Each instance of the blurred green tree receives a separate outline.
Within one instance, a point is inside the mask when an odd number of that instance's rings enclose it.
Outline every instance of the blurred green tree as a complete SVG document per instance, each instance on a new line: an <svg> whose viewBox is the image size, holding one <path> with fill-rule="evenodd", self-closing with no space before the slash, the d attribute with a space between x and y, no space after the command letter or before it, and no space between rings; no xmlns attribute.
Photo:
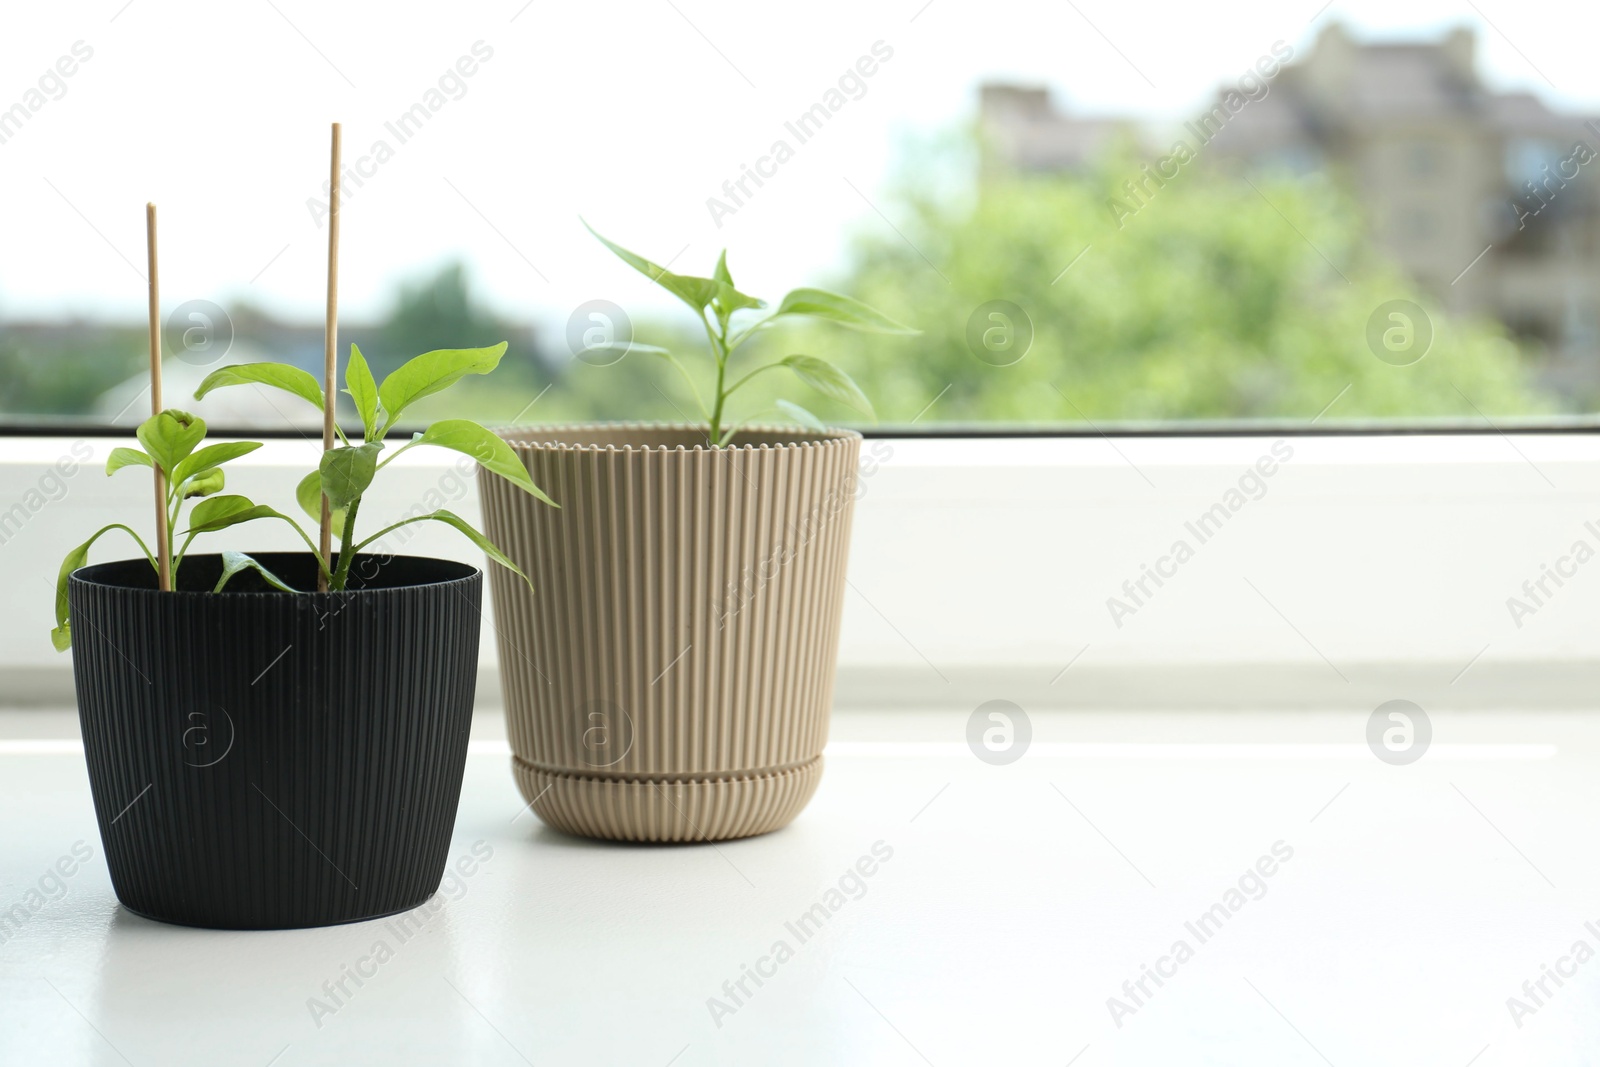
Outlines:
<svg viewBox="0 0 1600 1067"><path fill-rule="evenodd" d="M1124 182L1141 179L1140 160L1123 147L1084 174L1017 174L986 168L975 189L961 190L917 167L880 206L894 226L873 218L852 241L849 268L832 286L925 331L917 338L878 337L807 326L794 347L839 361L877 403L884 422L906 422L943 392L920 422L1058 422L1260 418L1309 420L1338 397L1327 418L1535 415L1556 410L1555 399L1536 388L1528 361L1497 322L1453 319L1375 252L1353 200L1324 176L1221 174L1196 161L1148 195L1131 198ZM1367 343L1368 321L1381 304L1410 299L1426 310L1433 329L1432 347L1421 361L1401 367L1379 360ZM1024 311L1034 334L1026 355L1014 364L969 342L969 322L982 304L1007 300ZM984 313L976 331L1003 324Z"/></svg>
<svg viewBox="0 0 1600 1067"><path fill-rule="evenodd" d="M429 275L401 284L391 311L375 330L353 331L348 339L360 345L374 373L379 379L416 354L439 349L490 346L504 339L513 343L510 355L503 365L500 381L503 385L509 376L531 381L535 355L526 327L505 321L474 299L467 270L461 262L451 262Z"/></svg>
<svg viewBox="0 0 1600 1067"><path fill-rule="evenodd" d="M71 321L49 330L36 327L0 329L0 412L46 418L80 416L93 411L101 394L138 371L143 361L143 334L139 329Z"/></svg>

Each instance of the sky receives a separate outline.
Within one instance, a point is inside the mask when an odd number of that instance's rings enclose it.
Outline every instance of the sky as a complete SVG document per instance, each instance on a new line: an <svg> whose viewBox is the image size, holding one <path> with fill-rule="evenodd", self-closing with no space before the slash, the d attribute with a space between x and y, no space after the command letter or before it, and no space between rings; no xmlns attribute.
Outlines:
<svg viewBox="0 0 1600 1067"><path fill-rule="evenodd" d="M1480 69L1496 89L1533 91L1559 107L1600 113L1600 69L1591 58L1600 18L1595 6L1498 0L1348 2L1249 0L1167 3L1114 0L908 0L790 4L685 0L579 3L519 0L333 4L323 0L92 0L80 4L9 4L0 16L0 107L38 106L0 148L0 191L8 207L0 254L0 321L75 316L135 322L144 315L144 202L159 204L163 307L191 299L250 301L289 318L321 319L328 235L318 210L328 174L329 122L343 123L345 160L367 171L341 213L341 314L353 321L382 315L400 283L455 257L467 261L477 289L500 314L560 328L573 308L594 298L652 311L671 304L587 235L580 218L623 245L687 274L708 274L723 247L741 289L772 298L799 284L824 284L839 270L850 233L893 224L884 192L901 146L971 119L983 80L1049 85L1059 106L1081 114L1128 114L1156 121L1185 115L1282 40L1301 53L1335 19L1363 40L1435 39L1457 24L1478 29ZM721 190L782 138L795 150L736 206ZM841 84L848 101L803 145L784 126ZM435 108L407 129L398 120L417 104Z"/></svg>

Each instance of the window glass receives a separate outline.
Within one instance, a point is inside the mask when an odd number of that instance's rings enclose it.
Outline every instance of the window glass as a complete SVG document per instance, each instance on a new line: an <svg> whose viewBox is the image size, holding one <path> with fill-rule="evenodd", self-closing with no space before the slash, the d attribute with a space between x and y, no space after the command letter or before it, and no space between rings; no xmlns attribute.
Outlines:
<svg viewBox="0 0 1600 1067"><path fill-rule="evenodd" d="M881 426L1098 429L1171 425L1525 424L1586 417L1600 402L1600 76L1582 46L1600 15L1568 11L1560 23L1510 11L1492 27L1476 11L1343 2L1294 16L1269 3L1146 6L1001 0L979 12L940 0L894 8L821 2L801 21L777 8L708 1L619 15L581 5L484 12L441 10L377 29L315 10L129 7L109 21L39 5L10 13L0 55L14 75L0 102L0 183L15 214L0 262L0 421L132 426L147 415L143 202L160 201L166 396L222 428L317 427L318 415L285 395L239 388L192 400L205 375L229 363L282 359L320 373L328 208L326 120L345 122L341 348L357 342L379 375L429 348L511 343L500 371L410 412L417 420L458 413L491 421L700 418L695 398L670 362L630 341L672 350L704 394L715 376L702 321L595 241L583 224L681 275L710 276L723 249L736 286L770 305L734 315L735 334L802 285L843 293L920 332L888 336L798 315L753 333L729 361L733 376L797 353L825 358L860 383ZM787 420L790 401L828 421L870 426L863 414L785 368L740 387L739 418Z"/></svg>

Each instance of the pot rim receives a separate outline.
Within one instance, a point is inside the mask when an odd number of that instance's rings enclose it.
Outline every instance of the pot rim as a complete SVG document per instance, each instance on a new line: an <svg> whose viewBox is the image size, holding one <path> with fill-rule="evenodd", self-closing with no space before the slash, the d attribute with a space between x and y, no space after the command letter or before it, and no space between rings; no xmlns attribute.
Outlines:
<svg viewBox="0 0 1600 1067"><path fill-rule="evenodd" d="M640 453L678 453L741 454L822 449L864 439L860 431L844 428L830 428L821 431L781 424L763 423L742 427L741 433L769 434L797 438L777 443L735 444L716 449L704 444L654 445L630 442L605 444L542 439L530 440L528 436L602 432L611 433L645 431L653 433L672 432L704 436L705 424L679 422L672 423L628 421L536 424L500 427L493 432L518 452Z"/></svg>
<svg viewBox="0 0 1600 1067"><path fill-rule="evenodd" d="M443 565L462 570L458 575L430 581L323 592L312 590L288 593L275 589L214 592L208 589L180 589L164 592L152 586L136 585L110 580L93 572L132 565L150 565L142 556L83 565L70 573L69 584L82 584L134 594L146 593L154 596L183 598L224 597L236 601L253 598L318 597L364 597L467 584L484 574L482 569L456 560L425 556L389 555L389 561L407 560ZM269 557L296 557L308 560L314 558L311 552L263 551L246 553L257 560ZM184 557L187 562L208 559L220 560L221 553L193 553Z"/></svg>

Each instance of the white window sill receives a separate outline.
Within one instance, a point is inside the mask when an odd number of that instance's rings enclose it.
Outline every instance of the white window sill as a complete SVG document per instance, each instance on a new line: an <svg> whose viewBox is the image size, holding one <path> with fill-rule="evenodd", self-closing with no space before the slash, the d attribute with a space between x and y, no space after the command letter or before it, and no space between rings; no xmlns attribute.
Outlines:
<svg viewBox="0 0 1600 1067"><path fill-rule="evenodd" d="M711 847L617 848L552 833L523 808L490 717L476 722L451 860L481 841L493 853L467 878L445 884L419 934L399 942L389 921L271 934L225 934L156 924L118 908L101 854L82 756L68 743L51 752L0 749L0 909L15 905L79 841L92 855L0 945L0 1062L260 1063L518 1063L707 1063L936 1063L1064 1063L1089 1046L1079 1063L1311 1063L1366 1064L1466 1063L1490 1044L1498 1062L1565 1063L1594 1040L1592 980L1554 986L1518 1029L1505 1004L1564 958L1578 938L1595 945L1581 905L1600 889L1586 854L1572 850L1600 799L1600 748L1578 716L1518 712L1435 715L1435 736L1451 738L1405 768L1347 751L1365 715L1200 712L1040 713L1033 717L1035 744L1018 762L996 768L947 743L963 733L966 713L836 714L827 770L815 799L786 831ZM879 842L893 852L803 942L786 929ZM1169 972L1117 1023L1107 1005L1146 964ZM1247 897L1203 943L1185 928L1242 885ZM769 973L725 1015L710 1010L745 964ZM349 965L368 975L333 1003L323 986ZM1239 881L1276 847L1281 860L1263 880ZM764 959L783 938L794 952L780 967ZM394 957L374 968L368 954L385 938ZM1399 999L1387 994L1394 975L1416 975ZM1181 939L1194 955L1176 968L1168 955Z"/></svg>
<svg viewBox="0 0 1600 1067"><path fill-rule="evenodd" d="M1285 437L1293 453L1203 544L1188 528L1272 450L1270 437L925 439L870 440L855 522L837 696L841 706L973 705L997 696L1040 707L1330 707L1407 697L1427 706L1588 706L1600 680L1600 632L1592 625L1600 592L1600 561L1581 567L1518 621L1506 605L1558 561L1582 538L1600 551L1600 505L1600 435ZM50 499L36 490L75 443L59 437L0 442L0 505L43 501L0 545L12 581L11 610L0 616L0 673L15 701L65 704L71 700L69 661L49 646L50 589L63 552L105 522L139 518L149 509L148 484L134 473L106 480L99 470L114 439L89 439L93 457ZM450 465L454 454L418 450L385 470L362 513L378 524L429 497L476 522L479 510L474 486ZM287 507L296 481L315 458L316 442L278 440L238 462L228 489ZM423 530L406 550L484 563L468 543L443 528ZM1195 551L1158 589L1148 577L1138 603L1126 592L1181 539ZM248 529L246 549L295 548L291 533L266 526ZM485 626L483 699L495 700L493 632ZM1113 619L1109 597L1135 608ZM108 538L98 560L121 555Z"/></svg>

